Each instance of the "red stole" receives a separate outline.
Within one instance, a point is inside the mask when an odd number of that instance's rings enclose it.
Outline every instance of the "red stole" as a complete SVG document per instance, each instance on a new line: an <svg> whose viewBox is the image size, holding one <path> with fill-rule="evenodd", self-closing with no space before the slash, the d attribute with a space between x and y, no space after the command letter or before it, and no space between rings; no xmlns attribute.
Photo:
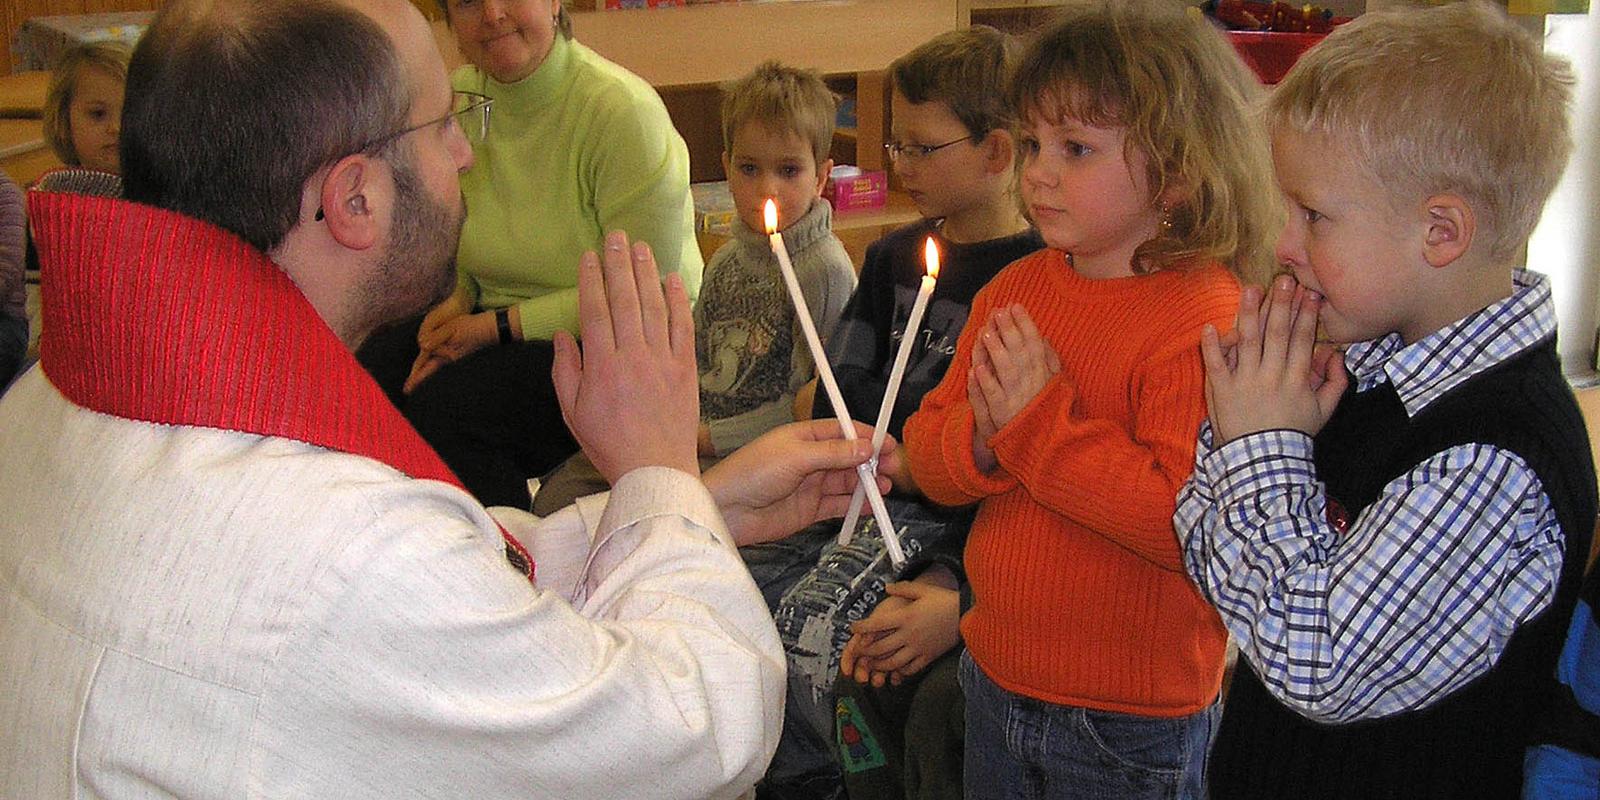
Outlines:
<svg viewBox="0 0 1600 800"><path fill-rule="evenodd" d="M153 423L205 427L290 439L379 461L413 478L462 484L398 411L286 275L266 255L221 229L176 213L119 199L30 191L27 208L40 258L44 336L40 345L41 364L52 384L76 405L103 413ZM533 562L521 544L502 528L508 560L532 580Z"/></svg>

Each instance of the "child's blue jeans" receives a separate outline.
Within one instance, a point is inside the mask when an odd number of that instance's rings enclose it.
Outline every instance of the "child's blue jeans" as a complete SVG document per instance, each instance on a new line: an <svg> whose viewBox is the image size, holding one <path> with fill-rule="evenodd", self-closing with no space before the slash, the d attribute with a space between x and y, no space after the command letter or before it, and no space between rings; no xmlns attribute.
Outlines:
<svg viewBox="0 0 1600 800"><path fill-rule="evenodd" d="M1204 800L1204 768L1221 709L1216 704L1193 715L1173 719L1148 717L1053 704L1009 692L987 677L967 653L962 654L959 675L966 699L965 795L968 800L999 798L1054 799L1058 798Z"/></svg>

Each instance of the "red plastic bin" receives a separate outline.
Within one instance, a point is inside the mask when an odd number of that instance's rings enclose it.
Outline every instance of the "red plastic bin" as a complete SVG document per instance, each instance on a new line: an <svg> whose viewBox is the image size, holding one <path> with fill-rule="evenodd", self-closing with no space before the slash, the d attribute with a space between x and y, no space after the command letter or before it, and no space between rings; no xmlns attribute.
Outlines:
<svg viewBox="0 0 1600 800"><path fill-rule="evenodd" d="M1323 39L1327 34L1259 31L1228 31L1227 33L1235 48L1263 83L1271 85L1280 81L1301 54Z"/></svg>

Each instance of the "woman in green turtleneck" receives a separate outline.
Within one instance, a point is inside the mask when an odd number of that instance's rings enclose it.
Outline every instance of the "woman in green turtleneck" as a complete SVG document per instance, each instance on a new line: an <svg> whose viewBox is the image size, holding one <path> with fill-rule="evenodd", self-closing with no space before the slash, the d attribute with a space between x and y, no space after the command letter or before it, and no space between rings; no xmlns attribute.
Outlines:
<svg viewBox="0 0 1600 800"><path fill-rule="evenodd" d="M363 348L363 359L401 408L482 503L529 507L526 478L543 474L577 449L562 421L550 380L551 338L557 329L577 333L577 264L584 251L601 249L605 233L619 229L652 246L662 271L679 271L694 297L704 266L694 236L687 149L655 91L643 80L571 39L570 19L558 0L440 0L460 50L470 63L452 75L453 88L484 94L494 99L488 136L475 150L476 164L461 180L468 213L459 248L457 291L423 319Z"/></svg>

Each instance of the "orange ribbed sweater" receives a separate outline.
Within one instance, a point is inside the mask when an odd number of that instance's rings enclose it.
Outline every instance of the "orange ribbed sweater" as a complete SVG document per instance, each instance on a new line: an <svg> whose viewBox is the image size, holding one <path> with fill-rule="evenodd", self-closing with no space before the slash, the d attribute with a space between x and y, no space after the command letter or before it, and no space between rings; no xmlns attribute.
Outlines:
<svg viewBox="0 0 1600 800"><path fill-rule="evenodd" d="M948 374L904 426L913 478L930 499L950 506L982 501L963 557L976 602L960 623L966 646L987 675L1011 692L1058 704L1158 717L1190 715L1213 702L1220 686L1227 635L1217 616L1186 577L1172 520L1177 490L1192 471L1196 434L1205 413L1199 337L1205 323L1229 330L1238 304L1238 282L1220 265L1095 281L1076 274L1060 250L1047 249L1008 266L977 295ZM990 440L1000 466L987 475L976 470L972 452L973 418L966 387L973 343L994 308L1021 303L1060 356L1062 369L1032 402Z"/></svg>

